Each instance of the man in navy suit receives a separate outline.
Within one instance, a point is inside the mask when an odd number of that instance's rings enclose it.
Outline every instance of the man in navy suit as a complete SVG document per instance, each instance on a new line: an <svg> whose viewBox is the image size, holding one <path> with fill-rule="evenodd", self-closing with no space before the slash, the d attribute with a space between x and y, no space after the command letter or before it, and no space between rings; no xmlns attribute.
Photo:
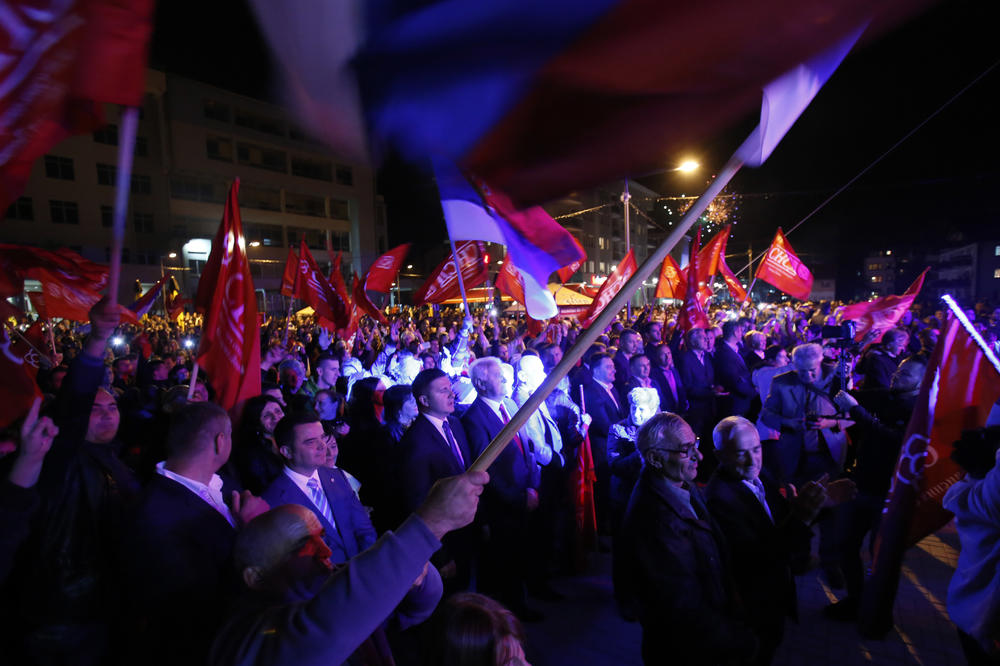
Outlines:
<svg viewBox="0 0 1000 666"><path fill-rule="evenodd" d="M420 413L406 431L397 448L397 478L404 504L404 517L417 508L437 480L463 473L473 460L462 422L452 415L455 408L455 397L449 377L440 369L432 368L421 371L413 381L412 391ZM475 529L470 527L450 533L443 540L444 546L431 560L441 573L447 592L467 590L471 581L471 568L475 544Z"/></svg>
<svg viewBox="0 0 1000 666"><path fill-rule="evenodd" d="M124 562L129 615L136 624L128 631L130 656L136 661L154 664L201 663L237 583L231 572L230 560L238 529L255 516L268 510L268 505L248 492L232 494L231 507L223 500L222 481L216 473L228 460L231 448L231 421L224 410L211 402L190 403L173 414L167 436L168 458L159 464L127 522Z"/></svg>
<svg viewBox="0 0 1000 666"><path fill-rule="evenodd" d="M653 366L651 374L660 396L660 410L674 413L684 416L688 409L688 401L686 392L679 373L673 362L673 356L668 344L660 343L651 348L652 356L649 356Z"/></svg>
<svg viewBox="0 0 1000 666"><path fill-rule="evenodd" d="M610 475L607 456L607 445L610 428L628 415L628 405L623 405L615 388L616 368L613 357L605 353L596 353L591 358L591 367L594 381L584 386L585 412L593 418L589 432L597 480L595 486L595 508L597 512L598 530L605 534L610 534L609 493Z"/></svg>
<svg viewBox="0 0 1000 666"><path fill-rule="evenodd" d="M700 450L705 459L699 469L699 480L706 479L716 465L711 443L711 434L716 421L716 403L717 395L723 392L715 383L715 369L712 356L709 352L706 333L702 328L689 329L685 335L685 348L677 357L678 370L688 398L689 406L686 418L701 443Z"/></svg>
<svg viewBox="0 0 1000 666"><path fill-rule="evenodd" d="M343 563L372 545L376 538L376 532L367 514L343 472L339 469L325 467L327 443L322 424L315 412L293 412L282 419L275 428L274 437L285 463L283 471L261 495L272 506L296 503L314 511L324 529L324 540L332 552L331 562Z"/></svg>
<svg viewBox="0 0 1000 666"><path fill-rule="evenodd" d="M722 386L725 394L718 398L718 417L735 416L745 416L749 411L756 392L751 380L751 374L744 359L739 352L740 339L739 334L740 320L726 320L722 327L722 337L717 341L713 360L716 383Z"/></svg>
<svg viewBox="0 0 1000 666"><path fill-rule="evenodd" d="M540 470L533 453L533 444L523 428L505 448L489 469L490 480L482 497L481 521L489 528L489 542L482 551L481 568L483 590L500 600L525 621L539 620L542 616L525 605L525 583L533 547L524 539L529 511L537 510L539 500ZM505 397L505 382L499 360L494 357L485 357L474 362L470 368L471 379L478 395L463 417L462 421L474 454L480 455L518 409L513 401Z"/></svg>

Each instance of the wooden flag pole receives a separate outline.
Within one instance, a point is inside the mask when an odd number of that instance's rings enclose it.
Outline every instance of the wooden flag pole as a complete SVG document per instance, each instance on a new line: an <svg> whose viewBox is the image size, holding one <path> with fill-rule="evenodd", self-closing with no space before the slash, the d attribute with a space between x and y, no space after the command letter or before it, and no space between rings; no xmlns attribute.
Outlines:
<svg viewBox="0 0 1000 666"><path fill-rule="evenodd" d="M122 124L119 134L119 144L116 180L116 195L113 214L112 237L108 289L108 296L113 303L117 303L120 278L122 253L127 209L131 183L131 176L135 142L138 120L138 109L134 107L126 107L122 114Z"/></svg>
<svg viewBox="0 0 1000 666"><path fill-rule="evenodd" d="M515 414L472 465L471 470L484 471L489 468L519 429L523 426L548 395L556 388L561 380L576 364L605 328L612 322L631 296L663 261L667 255L682 238L708 206L743 166L743 160L734 155L727 163L713 182L692 206L671 234L642 264L588 328L581 333L573 347L568 350L562 360Z"/></svg>

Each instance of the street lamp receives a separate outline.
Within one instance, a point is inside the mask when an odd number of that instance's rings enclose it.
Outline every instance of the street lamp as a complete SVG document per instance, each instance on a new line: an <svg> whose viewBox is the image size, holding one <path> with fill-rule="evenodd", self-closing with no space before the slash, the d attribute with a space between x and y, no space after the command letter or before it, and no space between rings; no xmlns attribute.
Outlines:
<svg viewBox="0 0 1000 666"><path fill-rule="evenodd" d="M171 259L176 259L177 257L177 253L175 252L171 252L166 256Z"/></svg>
<svg viewBox="0 0 1000 666"><path fill-rule="evenodd" d="M698 169L700 165L696 160L689 159L682 162L675 170L678 171L688 173L692 172Z"/></svg>

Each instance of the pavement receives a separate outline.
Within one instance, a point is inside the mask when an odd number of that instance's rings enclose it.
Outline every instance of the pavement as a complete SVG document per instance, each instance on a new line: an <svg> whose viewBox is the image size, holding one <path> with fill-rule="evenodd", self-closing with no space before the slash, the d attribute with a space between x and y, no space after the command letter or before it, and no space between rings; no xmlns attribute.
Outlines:
<svg viewBox="0 0 1000 666"><path fill-rule="evenodd" d="M818 569L798 577L799 623L788 621L784 640L773 662L774 666L834 666L915 664L921 666L963 666L965 662L954 627L949 620L945 606L948 585L958 557L958 538L953 522L907 551L894 610L895 629L882 640L862 640L854 624L829 621L822 616L822 608L843 596L843 591L830 590ZM625 622L618 616L613 599L610 572L610 554L593 554L587 574L553 579L552 587L566 596L566 600L552 603L532 602L533 606L545 613L544 621L525 625L528 638L527 656L532 666L563 666L569 664L624 666L641 663L640 652L641 629L638 624Z"/></svg>

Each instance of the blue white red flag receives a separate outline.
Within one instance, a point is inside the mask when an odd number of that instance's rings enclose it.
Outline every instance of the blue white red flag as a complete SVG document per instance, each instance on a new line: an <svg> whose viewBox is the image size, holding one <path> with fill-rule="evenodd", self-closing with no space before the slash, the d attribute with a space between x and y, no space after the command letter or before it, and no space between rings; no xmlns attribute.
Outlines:
<svg viewBox="0 0 1000 666"><path fill-rule="evenodd" d="M171 279L171 274L167 273L152 287L143 294L134 302L126 307L135 315L138 320L147 314L161 293L168 280Z"/></svg>

